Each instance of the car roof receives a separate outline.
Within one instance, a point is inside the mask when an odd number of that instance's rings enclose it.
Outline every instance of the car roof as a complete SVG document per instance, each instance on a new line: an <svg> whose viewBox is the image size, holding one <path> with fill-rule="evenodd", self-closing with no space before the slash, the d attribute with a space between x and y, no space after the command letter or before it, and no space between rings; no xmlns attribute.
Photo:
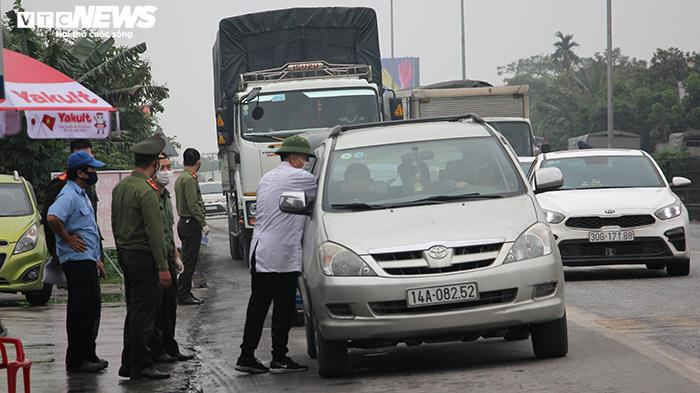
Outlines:
<svg viewBox="0 0 700 393"><path fill-rule="evenodd" d="M631 149L582 149L578 150L570 150L546 153L545 152L544 159L546 160L566 158L601 156L643 156L643 152L641 150Z"/></svg>
<svg viewBox="0 0 700 393"><path fill-rule="evenodd" d="M337 138L335 149L337 150L380 145L413 142L470 137L488 137L492 135L486 127L475 122L469 121L432 121L419 123L388 124L363 128L359 128L344 132Z"/></svg>
<svg viewBox="0 0 700 393"><path fill-rule="evenodd" d="M497 121L506 122L519 122L530 123L530 120L526 118L520 117L485 117L482 119L488 122L499 122Z"/></svg>

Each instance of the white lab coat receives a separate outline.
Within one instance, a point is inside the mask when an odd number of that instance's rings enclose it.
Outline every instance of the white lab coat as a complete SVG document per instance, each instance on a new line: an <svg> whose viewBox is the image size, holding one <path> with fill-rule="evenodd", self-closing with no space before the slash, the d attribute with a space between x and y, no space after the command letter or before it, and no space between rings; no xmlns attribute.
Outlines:
<svg viewBox="0 0 700 393"><path fill-rule="evenodd" d="M256 219L250 250L251 257L255 252L256 262L255 268L257 272L302 272L302 239L306 216L284 213L279 208L280 197L283 192L294 191L302 191L314 194L317 187L315 177L306 170L295 168L284 160L278 167L267 172L262 178L257 188Z"/></svg>

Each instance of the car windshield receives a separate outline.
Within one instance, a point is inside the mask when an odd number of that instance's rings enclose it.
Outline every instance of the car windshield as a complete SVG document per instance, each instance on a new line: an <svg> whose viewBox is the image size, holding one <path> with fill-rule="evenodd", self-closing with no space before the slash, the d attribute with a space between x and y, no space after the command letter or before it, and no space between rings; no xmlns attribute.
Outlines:
<svg viewBox="0 0 700 393"><path fill-rule="evenodd" d="M325 184L324 209L364 209L394 207L472 199L513 196L523 192L524 188L521 178L517 175L516 168L506 151L494 137L474 137L466 138L425 141L340 150L334 151L330 158Z"/></svg>
<svg viewBox="0 0 700 393"><path fill-rule="evenodd" d="M0 205L0 217L15 216L25 216L33 214L33 208L25 188L23 184L0 184Z"/></svg>
<svg viewBox="0 0 700 393"><path fill-rule="evenodd" d="M564 179L564 185L558 190L588 189L595 188L625 188L648 187L665 187L661 176L648 158L644 156L590 156L584 157L553 159L544 161L541 168L554 167L561 169Z"/></svg>
<svg viewBox="0 0 700 393"><path fill-rule="evenodd" d="M379 121L379 112L375 90L364 88L348 89L316 90L302 91L292 91L269 94L262 94L252 101L241 106L241 122L244 136L277 135L281 134L290 135L284 131L332 127L338 125L363 123Z"/></svg>
<svg viewBox="0 0 700 393"><path fill-rule="evenodd" d="M488 123L491 125L502 134L510 143L518 156L533 156L532 138L532 132L528 123L520 121L493 121Z"/></svg>
<svg viewBox="0 0 700 393"><path fill-rule="evenodd" d="M202 194L219 194L223 193L222 183L200 183L200 190Z"/></svg>

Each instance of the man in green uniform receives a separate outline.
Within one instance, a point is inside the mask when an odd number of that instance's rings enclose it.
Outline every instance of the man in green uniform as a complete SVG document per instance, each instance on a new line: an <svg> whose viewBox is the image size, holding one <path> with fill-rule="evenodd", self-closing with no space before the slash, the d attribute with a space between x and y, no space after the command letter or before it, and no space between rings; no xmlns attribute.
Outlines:
<svg viewBox="0 0 700 393"><path fill-rule="evenodd" d="M154 360L149 344L153 334L157 309L159 304L161 287L168 288L173 284L165 254L165 238L157 185L151 178L155 176L159 168L158 154L164 149L165 142L160 136L153 136L133 146L132 150L135 154L135 168L131 175L122 180L114 189L112 195L112 227L121 268L124 273L126 292L127 314L125 324L122 364L119 372L119 376L134 379L142 377L157 379L169 378L169 374L161 372L153 367Z"/></svg>
<svg viewBox="0 0 700 393"><path fill-rule="evenodd" d="M175 182L176 204L179 219L177 230L182 243L182 252L184 267L184 271L180 277L178 284L178 303L184 305L201 304L201 300L197 299L192 293L192 278L198 261L202 235L209 232L205 217L205 210L197 177L197 173L202 165L199 152L191 147L184 151L184 171Z"/></svg>

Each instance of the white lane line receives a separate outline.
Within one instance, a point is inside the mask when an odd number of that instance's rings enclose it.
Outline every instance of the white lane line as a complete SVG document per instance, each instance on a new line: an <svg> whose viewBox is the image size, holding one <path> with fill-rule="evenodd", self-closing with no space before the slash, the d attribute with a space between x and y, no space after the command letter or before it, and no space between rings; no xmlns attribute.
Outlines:
<svg viewBox="0 0 700 393"><path fill-rule="evenodd" d="M571 305L567 305L567 318L571 320L577 324L601 334L665 366L669 369L700 385L700 359L673 348L669 346L663 345L635 334L626 334L622 332L616 332L603 326L595 321L605 319L594 314L589 313Z"/></svg>

